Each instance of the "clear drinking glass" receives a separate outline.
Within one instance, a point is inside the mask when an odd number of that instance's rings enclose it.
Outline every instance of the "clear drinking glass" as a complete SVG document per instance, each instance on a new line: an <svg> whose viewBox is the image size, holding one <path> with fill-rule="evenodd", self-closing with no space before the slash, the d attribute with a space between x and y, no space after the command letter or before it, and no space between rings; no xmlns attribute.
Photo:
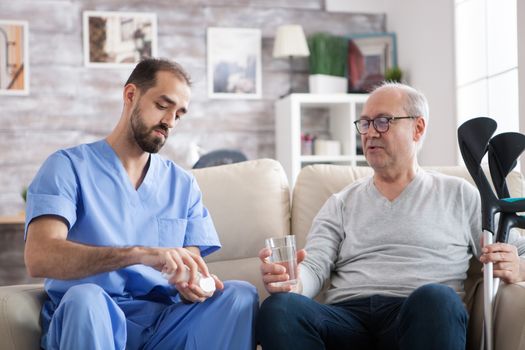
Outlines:
<svg viewBox="0 0 525 350"><path fill-rule="evenodd" d="M272 283L276 286L293 285L297 284L297 275L296 277L297 266L296 243L294 235L288 235L280 237L267 238L265 242L267 248L271 249L272 253L269 258L270 262L278 264L286 268L286 272L289 276L288 281L276 282Z"/></svg>

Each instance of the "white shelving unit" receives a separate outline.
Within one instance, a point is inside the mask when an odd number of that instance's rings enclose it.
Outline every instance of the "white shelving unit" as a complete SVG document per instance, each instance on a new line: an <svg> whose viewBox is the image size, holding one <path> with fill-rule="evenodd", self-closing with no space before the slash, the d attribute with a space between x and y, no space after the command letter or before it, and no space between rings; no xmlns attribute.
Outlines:
<svg viewBox="0 0 525 350"><path fill-rule="evenodd" d="M292 187L302 166L315 163L327 163L355 165L359 162L365 160L364 155L358 155L356 151L356 133L353 123L359 116L357 114L368 97L368 94L323 94L293 93L275 102L275 116L276 126L275 131L277 160L281 163L288 177L289 182ZM301 120L305 108L323 108L329 110L329 132L332 139L340 142L343 153L337 156L301 155ZM348 143L348 147L342 146Z"/></svg>

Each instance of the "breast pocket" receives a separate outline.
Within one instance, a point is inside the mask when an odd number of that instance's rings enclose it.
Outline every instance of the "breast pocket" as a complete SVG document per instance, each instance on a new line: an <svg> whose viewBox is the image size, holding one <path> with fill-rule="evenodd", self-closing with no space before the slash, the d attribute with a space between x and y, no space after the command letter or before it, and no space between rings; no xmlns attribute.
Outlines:
<svg viewBox="0 0 525 350"><path fill-rule="evenodd" d="M159 234L159 247L182 247L184 241L187 224L187 219L171 218L158 218Z"/></svg>

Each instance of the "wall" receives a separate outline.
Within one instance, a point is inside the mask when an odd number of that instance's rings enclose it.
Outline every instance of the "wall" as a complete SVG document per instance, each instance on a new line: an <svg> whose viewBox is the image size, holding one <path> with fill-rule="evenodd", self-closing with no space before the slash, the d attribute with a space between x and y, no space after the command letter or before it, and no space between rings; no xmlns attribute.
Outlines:
<svg viewBox="0 0 525 350"><path fill-rule="evenodd" d="M398 55L399 67L405 71L408 83L423 92L429 100L430 110L430 126L425 143L419 157L420 165L457 165L456 114L454 53L454 0L431 1L419 0L390 0L385 2L383 10L387 17L386 30L397 33ZM346 11L360 11L365 5L358 2L357 7L353 8L353 3L345 0L329 0L331 10ZM381 0L374 0L369 6L369 11L378 12L377 6L381 4Z"/></svg>
<svg viewBox="0 0 525 350"><path fill-rule="evenodd" d="M409 83L426 95L430 108L430 125L426 140L419 157L420 165L457 165L457 144L455 82L454 53L454 0L433 1L415 0L390 0L387 14L387 30L396 32L398 40L398 61L402 69L407 70Z"/></svg>
<svg viewBox="0 0 525 350"><path fill-rule="evenodd" d="M364 13L384 13L387 6L389 0L350 0L352 1L344 0L325 0L325 7L327 11L343 12Z"/></svg>
<svg viewBox="0 0 525 350"><path fill-rule="evenodd" d="M194 142L207 151L223 147L241 149L249 158L274 157L274 101L288 90L288 62L271 58L274 32L278 25L292 23L302 24L307 35L321 30L341 35L385 31L385 16L381 14L326 13L323 9L324 0L182 0L178 1L166 0L141 1L135 0L30 0L22 1L0 0L1 19L29 20L30 50L30 95L20 97L0 96L0 215L13 215L24 209L20 194L21 188L29 183L45 158L57 149L105 137L116 123L120 115L122 86L130 72L126 69L88 69L83 66L82 43L82 11L88 10L155 12L158 17L159 56L177 60L189 70L195 83L188 116L183 119L163 150L163 154L185 166L191 165L187 162L188 145ZM262 32L263 96L261 100L211 100L207 98L206 65L206 29L210 26L260 28ZM298 60L294 69L300 72L295 78L306 92L306 60Z"/></svg>
<svg viewBox="0 0 525 350"><path fill-rule="evenodd" d="M517 1L517 17L518 45L518 93L520 117L520 132L525 134L525 1ZM521 168L522 173L525 173L525 155L520 156Z"/></svg>

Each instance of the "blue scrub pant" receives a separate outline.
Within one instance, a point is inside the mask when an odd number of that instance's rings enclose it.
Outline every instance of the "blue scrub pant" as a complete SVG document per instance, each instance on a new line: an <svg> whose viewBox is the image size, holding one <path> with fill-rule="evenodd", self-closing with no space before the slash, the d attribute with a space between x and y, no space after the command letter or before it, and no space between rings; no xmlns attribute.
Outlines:
<svg viewBox="0 0 525 350"><path fill-rule="evenodd" d="M308 350L330 349L381 350L391 349L416 350L465 350L468 317L467 312L458 295L449 287L437 284L428 284L417 289L406 298L378 296L374 296L331 305L324 305L304 296L293 293L283 293L275 294L265 300L260 309L257 324L257 337L265 350L295 349Z"/></svg>
<svg viewBox="0 0 525 350"><path fill-rule="evenodd" d="M255 348L254 335L254 323L258 308L258 296L255 288L247 282L239 281L227 281L223 292L217 291L212 297L201 303L186 304L169 298L153 298L158 301L134 299L119 297L111 298L100 286L93 284L83 284L72 287L65 293L59 305L51 316L45 304L42 316L43 328L49 330L42 338L41 346L45 349L98 349L102 350L119 349L203 349L246 350Z"/></svg>

